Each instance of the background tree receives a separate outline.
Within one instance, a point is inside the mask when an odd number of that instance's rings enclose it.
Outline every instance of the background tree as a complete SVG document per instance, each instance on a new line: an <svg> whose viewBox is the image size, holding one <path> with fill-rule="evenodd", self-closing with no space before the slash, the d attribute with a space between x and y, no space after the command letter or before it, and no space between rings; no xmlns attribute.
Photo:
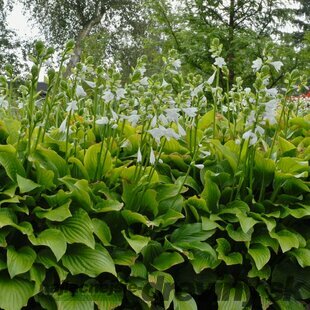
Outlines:
<svg viewBox="0 0 310 310"><path fill-rule="evenodd" d="M138 1L130 0L75 0L69 1L57 0L53 1L43 0L21 0L25 8L31 11L33 16L41 30L44 34L48 42L55 45L62 45L67 40L73 38L75 41L75 46L74 53L69 61L67 73L80 60L83 48L83 43L89 35L103 28L101 22L111 20L113 16L117 16L121 20L125 18L128 14L133 12Z"/></svg>

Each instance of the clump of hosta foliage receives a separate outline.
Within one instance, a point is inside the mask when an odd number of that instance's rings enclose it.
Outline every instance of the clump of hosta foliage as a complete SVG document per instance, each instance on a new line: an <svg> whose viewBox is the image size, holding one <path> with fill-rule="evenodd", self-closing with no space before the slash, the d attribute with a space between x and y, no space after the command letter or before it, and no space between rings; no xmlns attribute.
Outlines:
<svg viewBox="0 0 310 310"><path fill-rule="evenodd" d="M306 84L297 71L285 74L285 88L269 88L269 76L272 70L281 70L281 63L271 58L266 48L263 58L255 61L256 80L251 88L244 88L242 79L238 78L230 89L228 83L229 73L221 53L221 45L215 40L211 48L214 58L213 72L207 81L198 75L182 75L180 61L173 51L164 61L164 66L159 74L148 76L146 63L141 58L125 86L121 82L121 74L114 69L93 66L91 59L77 66L70 78L63 79L64 65L73 47L69 42L65 48L57 71L49 69L46 79L48 87L45 97L36 92L40 68L54 52L38 41L32 58L34 64L24 84L15 90L9 66L6 78L1 76L0 178L0 308L11 310L27 306L48 309L198 309L304 309L310 297L310 253L309 202L310 116L305 106L289 99Z"/></svg>

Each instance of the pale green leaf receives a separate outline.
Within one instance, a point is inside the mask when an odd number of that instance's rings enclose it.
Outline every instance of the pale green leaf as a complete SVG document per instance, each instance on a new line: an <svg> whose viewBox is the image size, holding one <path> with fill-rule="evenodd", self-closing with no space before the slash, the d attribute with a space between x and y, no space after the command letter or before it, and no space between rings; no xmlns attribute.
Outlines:
<svg viewBox="0 0 310 310"><path fill-rule="evenodd" d="M304 248L300 248L298 249L294 249L289 252L289 254L293 255L296 258L298 262L301 267L305 268L310 266L310 249Z"/></svg>
<svg viewBox="0 0 310 310"><path fill-rule="evenodd" d="M20 191L20 193L26 193L31 191L39 187L41 187L42 186L34 182L30 179L24 178L18 174L16 175L17 179L17 183L19 187Z"/></svg>
<svg viewBox="0 0 310 310"><path fill-rule="evenodd" d="M128 238L127 236L124 230L123 229L122 233L124 237L128 243L131 247L137 254L140 253L143 248L150 242L151 239L152 238L139 235L136 235L130 234Z"/></svg>
<svg viewBox="0 0 310 310"><path fill-rule="evenodd" d="M177 294L176 294L173 300L174 310L197 310L197 305L195 301L192 296L187 293L179 293Z"/></svg>
<svg viewBox="0 0 310 310"><path fill-rule="evenodd" d="M159 255L160 256L155 257L152 265L157 269L157 270L162 271L166 270L172 267L172 266L180 264L184 262L184 259L179 253L175 252L164 252Z"/></svg>
<svg viewBox="0 0 310 310"><path fill-rule="evenodd" d="M53 208L45 209L40 207L36 207L34 210L35 215L40 219L45 218L51 221L62 222L68 218L72 216L70 209L71 200L70 200L65 203L59 207L52 209Z"/></svg>
<svg viewBox="0 0 310 310"><path fill-rule="evenodd" d="M270 252L268 248L261 244L252 244L250 247L250 249L248 251L249 254L253 259L255 263L257 269L260 270L267 264L271 257Z"/></svg>

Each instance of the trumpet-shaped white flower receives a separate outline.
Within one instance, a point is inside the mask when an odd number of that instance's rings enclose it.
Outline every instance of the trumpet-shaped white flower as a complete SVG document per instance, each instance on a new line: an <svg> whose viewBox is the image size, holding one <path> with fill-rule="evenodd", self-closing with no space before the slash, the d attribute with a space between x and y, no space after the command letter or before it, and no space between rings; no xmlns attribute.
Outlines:
<svg viewBox="0 0 310 310"><path fill-rule="evenodd" d="M159 127L161 128L155 128L148 130L148 131L157 143L158 144L160 143L160 139L164 136L165 136L165 128L161 126Z"/></svg>
<svg viewBox="0 0 310 310"><path fill-rule="evenodd" d="M127 92L124 88L118 88L116 91L116 99L119 100L123 98L125 98L125 96Z"/></svg>
<svg viewBox="0 0 310 310"><path fill-rule="evenodd" d="M209 78L206 83L210 85L213 84L216 74L216 71L214 71L214 72Z"/></svg>
<svg viewBox="0 0 310 310"><path fill-rule="evenodd" d="M8 110L9 103L8 105L8 101L1 97L0 98L0 107L1 107L6 110L7 108Z"/></svg>
<svg viewBox="0 0 310 310"><path fill-rule="evenodd" d="M77 110L78 110L77 103L77 101L72 101L68 103L67 106L66 111L69 112L73 112Z"/></svg>
<svg viewBox="0 0 310 310"><path fill-rule="evenodd" d="M59 130L61 133L65 133L66 131L67 121L67 117L66 117L61 124L59 128Z"/></svg>
<svg viewBox="0 0 310 310"><path fill-rule="evenodd" d="M199 93L201 93L203 90L203 85L204 87L203 83L199 85L191 92L191 96L193 97L197 97Z"/></svg>
<svg viewBox="0 0 310 310"><path fill-rule="evenodd" d="M140 84L144 86L148 86L148 79L149 78L145 77L140 80Z"/></svg>
<svg viewBox="0 0 310 310"><path fill-rule="evenodd" d="M140 147L139 147L137 155L137 163L141 163L142 161L142 156L141 152Z"/></svg>
<svg viewBox="0 0 310 310"><path fill-rule="evenodd" d="M277 72L278 72L280 71L282 66L283 66L283 63L280 61L276 61L269 63L274 67Z"/></svg>
<svg viewBox="0 0 310 310"><path fill-rule="evenodd" d="M181 61L182 60L178 59L176 60L171 64L173 65L175 69L179 69L181 66Z"/></svg>
<svg viewBox="0 0 310 310"><path fill-rule="evenodd" d="M166 129L165 127L165 136L169 142L170 138L173 138L177 140L180 138L180 135L175 132L172 128L168 128Z"/></svg>
<svg viewBox="0 0 310 310"><path fill-rule="evenodd" d="M196 116L198 109L195 107L191 107L187 108L184 108L182 109L183 111L186 115L186 116L194 118Z"/></svg>
<svg viewBox="0 0 310 310"><path fill-rule="evenodd" d="M225 64L226 66L226 63L224 59L225 58L220 57L216 57L215 60L214 65L219 66L217 67L222 68Z"/></svg>
<svg viewBox="0 0 310 310"><path fill-rule="evenodd" d="M199 169L200 169L200 170L204 168L204 165L202 164L195 164L194 166Z"/></svg>
<svg viewBox="0 0 310 310"><path fill-rule="evenodd" d="M159 120L163 125L167 125L168 123L168 121L166 117L162 114L161 115L160 114L158 118Z"/></svg>
<svg viewBox="0 0 310 310"><path fill-rule="evenodd" d="M87 95L82 86L81 85L77 85L76 90L76 96L79 97L85 97Z"/></svg>
<svg viewBox="0 0 310 310"><path fill-rule="evenodd" d="M109 123L109 119L108 118L104 116L104 117L99 118L101 119L96 120L96 124L99 125L107 125Z"/></svg>
<svg viewBox="0 0 310 310"><path fill-rule="evenodd" d="M269 88L271 89L266 89L266 93L270 96L273 97L277 96L278 92L279 91L275 88Z"/></svg>
<svg viewBox="0 0 310 310"><path fill-rule="evenodd" d="M254 62L253 60L252 68L255 72L258 71L259 71L263 64L263 62L261 58L257 58Z"/></svg>
<svg viewBox="0 0 310 310"><path fill-rule="evenodd" d="M258 140L257 135L250 130L249 130L245 132L242 137L243 137L244 140L249 140L249 145L254 145L257 141Z"/></svg>
<svg viewBox="0 0 310 310"><path fill-rule="evenodd" d="M155 164L155 159L156 161L155 156L155 155L152 147L151 146L150 155L150 164L153 165Z"/></svg>
<svg viewBox="0 0 310 310"><path fill-rule="evenodd" d="M137 124L140 118L140 114L139 116L136 111L133 111L132 114L127 117L128 122L133 126L135 127Z"/></svg>
<svg viewBox="0 0 310 310"><path fill-rule="evenodd" d="M94 83L94 82L86 80L83 81L90 87L93 88L97 85Z"/></svg>
<svg viewBox="0 0 310 310"><path fill-rule="evenodd" d="M178 132L180 136L186 136L186 132L180 124L179 122L178 125Z"/></svg>
<svg viewBox="0 0 310 310"><path fill-rule="evenodd" d="M104 101L108 103L112 101L113 100L115 96L114 95L111 91L112 90L106 90L104 93L103 97Z"/></svg>
<svg viewBox="0 0 310 310"><path fill-rule="evenodd" d="M169 108L171 109L166 109L165 111L167 120L170 122L178 122L179 116L180 116L179 113L180 109L176 108Z"/></svg>

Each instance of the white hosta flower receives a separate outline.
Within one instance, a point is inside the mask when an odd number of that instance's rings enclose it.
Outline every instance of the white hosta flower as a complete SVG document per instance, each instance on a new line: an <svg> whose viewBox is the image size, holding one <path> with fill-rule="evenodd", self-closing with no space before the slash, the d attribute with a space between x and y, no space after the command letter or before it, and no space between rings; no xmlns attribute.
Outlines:
<svg viewBox="0 0 310 310"><path fill-rule="evenodd" d="M166 109L165 111L167 120L169 121L167 122L176 122L177 124L180 115L179 114L180 109L176 108L169 108L171 109Z"/></svg>
<svg viewBox="0 0 310 310"><path fill-rule="evenodd" d="M214 71L214 72L209 78L207 81L207 84L211 85L212 84L213 84L216 74L216 71Z"/></svg>
<svg viewBox="0 0 310 310"><path fill-rule="evenodd" d="M154 148L151 148L150 153L150 164L153 165L155 164L155 155L153 149Z"/></svg>
<svg viewBox="0 0 310 310"><path fill-rule="evenodd" d="M99 118L101 119L96 120L96 124L99 125L107 125L109 123L109 119L108 118L104 116L104 117Z"/></svg>
<svg viewBox="0 0 310 310"><path fill-rule="evenodd" d="M141 163L142 161L142 156L141 152L140 147L139 147L137 155L137 163Z"/></svg>
<svg viewBox="0 0 310 310"><path fill-rule="evenodd" d="M162 114L161 115L160 114L158 118L159 120L163 125L167 125L168 123L168 121L166 117Z"/></svg>
<svg viewBox="0 0 310 310"><path fill-rule="evenodd" d="M111 110L112 116L112 120L115 121L117 121L119 117L117 113L112 109Z"/></svg>
<svg viewBox="0 0 310 310"><path fill-rule="evenodd" d="M178 125L178 132L180 136L186 136L186 132L180 124L179 122Z"/></svg>
<svg viewBox="0 0 310 310"><path fill-rule="evenodd" d="M140 84L144 86L148 86L148 79L149 78L145 77L140 80Z"/></svg>
<svg viewBox="0 0 310 310"><path fill-rule="evenodd" d="M145 67L142 67L138 69L140 72L142 76L143 76L146 71Z"/></svg>
<svg viewBox="0 0 310 310"><path fill-rule="evenodd" d="M66 117L61 124L59 128L59 130L61 133L65 133L66 131L67 121L67 117Z"/></svg>
<svg viewBox="0 0 310 310"><path fill-rule="evenodd" d="M250 130L249 130L245 132L242 137L243 137L244 140L249 140L249 145L254 145L257 141L258 140L257 135Z"/></svg>
<svg viewBox="0 0 310 310"><path fill-rule="evenodd" d="M9 103L8 105L8 101L1 97L0 100L0 107L6 110L7 108L8 110Z"/></svg>
<svg viewBox="0 0 310 310"><path fill-rule="evenodd" d="M244 89L245 94L249 95L247 94L250 94L251 90L251 89L247 87L247 88Z"/></svg>
<svg viewBox="0 0 310 310"><path fill-rule="evenodd" d="M124 88L118 88L116 91L116 99L119 100L123 98L125 98L125 96L127 92Z"/></svg>
<svg viewBox="0 0 310 310"><path fill-rule="evenodd" d="M181 66L181 60L178 59L176 60L171 64L173 65L175 69L179 69Z"/></svg>
<svg viewBox="0 0 310 310"><path fill-rule="evenodd" d="M246 124L247 128L249 126L252 126L256 118L256 112L253 110L252 109L247 119Z"/></svg>
<svg viewBox="0 0 310 310"><path fill-rule="evenodd" d="M270 88L272 89L266 89L266 93L270 96L273 97L277 96L278 92L279 91L275 88Z"/></svg>
<svg viewBox="0 0 310 310"><path fill-rule="evenodd" d="M161 137L165 136L165 132L164 127L160 126L160 128L155 128L148 130L148 131L157 143L158 145L160 142Z"/></svg>
<svg viewBox="0 0 310 310"><path fill-rule="evenodd" d="M154 128L156 126L157 122L157 117L155 114L153 118L152 117L151 125L150 123L151 128Z"/></svg>
<svg viewBox="0 0 310 310"><path fill-rule="evenodd" d="M111 91L112 90L106 90L104 93L103 97L104 101L108 103L112 101L113 100L115 96L114 95Z"/></svg>
<svg viewBox="0 0 310 310"><path fill-rule="evenodd" d="M96 84L94 82L85 80L84 81L89 87L94 88L95 88Z"/></svg>
<svg viewBox="0 0 310 310"><path fill-rule="evenodd" d="M191 107L187 108L184 108L182 109L186 116L193 118L196 116L198 109L195 107Z"/></svg>
<svg viewBox="0 0 310 310"><path fill-rule="evenodd" d="M204 168L204 165L202 164L195 164L194 166L199 169L200 169L200 170Z"/></svg>
<svg viewBox="0 0 310 310"><path fill-rule="evenodd" d="M259 71L263 64L263 62L261 58L257 58L254 62L253 60L252 68L255 72L258 71Z"/></svg>
<svg viewBox="0 0 310 310"><path fill-rule="evenodd" d="M117 129L118 128L118 124L114 123L116 124L114 124L110 127L113 129Z"/></svg>
<svg viewBox="0 0 310 310"><path fill-rule="evenodd" d="M257 134L262 135L266 132L265 131L262 127L257 125L255 129L255 133L259 133Z"/></svg>
<svg viewBox="0 0 310 310"><path fill-rule="evenodd" d="M82 86L78 85L77 84L76 91L76 96L79 97L85 97L87 95Z"/></svg>
<svg viewBox="0 0 310 310"><path fill-rule="evenodd" d="M131 115L127 117L128 122L134 127L136 126L140 118L140 115L136 114L136 110L134 114L133 111Z"/></svg>
<svg viewBox="0 0 310 310"><path fill-rule="evenodd" d="M165 80L164 78L161 86L163 87L163 88L169 85Z"/></svg>
<svg viewBox="0 0 310 310"><path fill-rule="evenodd" d="M193 97L197 97L199 93L201 93L203 90L203 85L204 87L203 83L199 85L191 92L191 96Z"/></svg>
<svg viewBox="0 0 310 310"><path fill-rule="evenodd" d="M78 110L77 103L77 101L72 101L68 103L67 106L66 111L69 112L73 112L77 110Z"/></svg>
<svg viewBox="0 0 310 310"><path fill-rule="evenodd" d="M226 63L224 59L225 58L220 57L216 57L215 60L214 65L219 66L217 67L222 68L225 64L226 66Z"/></svg>
<svg viewBox="0 0 310 310"><path fill-rule="evenodd" d="M269 63L274 67L277 72L278 72L280 71L282 66L283 66L283 63L280 61L276 61Z"/></svg>
<svg viewBox="0 0 310 310"><path fill-rule="evenodd" d="M172 128L169 128L165 129L165 136L169 142L170 138L173 138L177 140L180 138L180 135L175 132Z"/></svg>

